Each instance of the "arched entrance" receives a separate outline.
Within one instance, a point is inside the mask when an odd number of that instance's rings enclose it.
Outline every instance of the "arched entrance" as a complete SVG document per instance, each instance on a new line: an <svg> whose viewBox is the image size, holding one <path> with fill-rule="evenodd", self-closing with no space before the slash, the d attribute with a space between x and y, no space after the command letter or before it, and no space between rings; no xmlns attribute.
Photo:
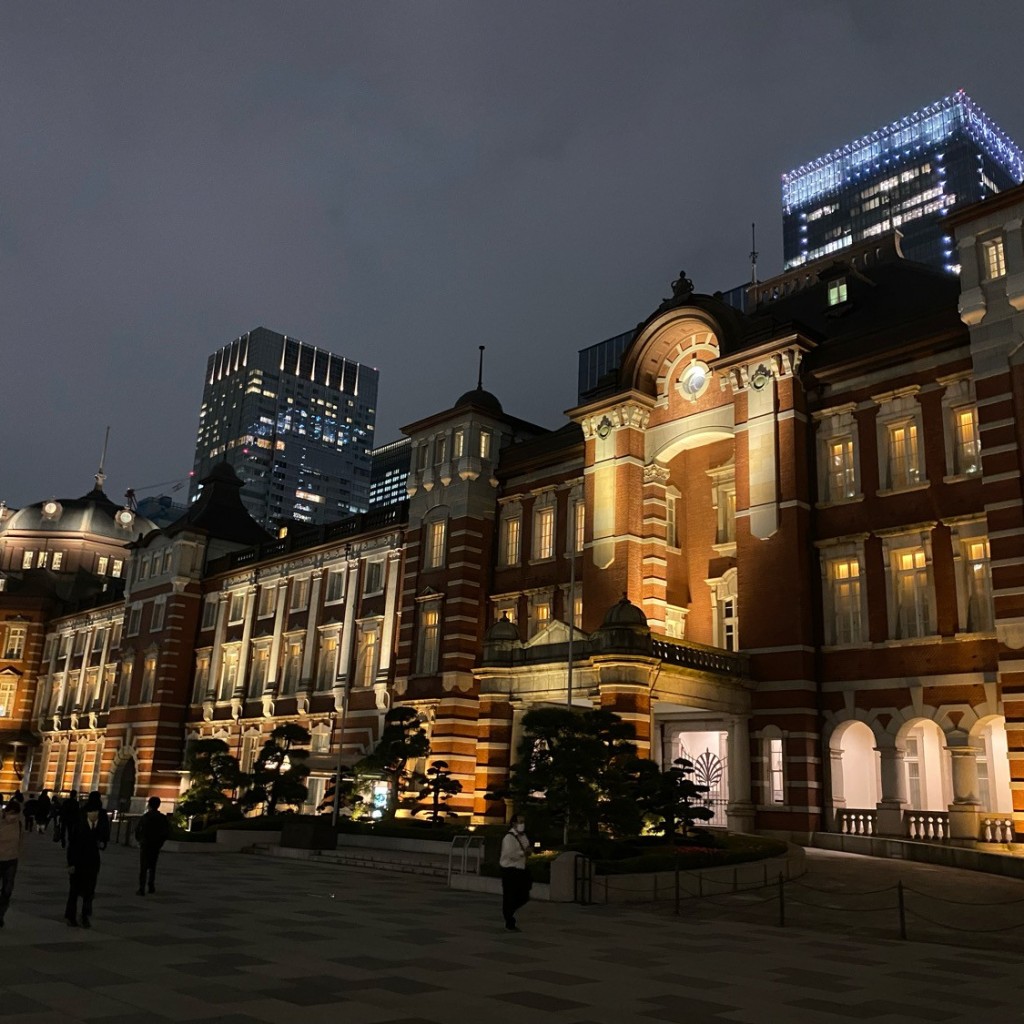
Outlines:
<svg viewBox="0 0 1024 1024"><path fill-rule="evenodd" d="M111 781L109 797L110 806L122 813L128 812L131 807L131 802L135 792L136 782L136 765L134 757L129 757L115 769Z"/></svg>
<svg viewBox="0 0 1024 1024"><path fill-rule="evenodd" d="M870 727L860 721L849 721L839 725L834 731L829 745L834 823L839 831L861 833L872 831L876 808L881 798L880 762L875 736Z"/></svg>

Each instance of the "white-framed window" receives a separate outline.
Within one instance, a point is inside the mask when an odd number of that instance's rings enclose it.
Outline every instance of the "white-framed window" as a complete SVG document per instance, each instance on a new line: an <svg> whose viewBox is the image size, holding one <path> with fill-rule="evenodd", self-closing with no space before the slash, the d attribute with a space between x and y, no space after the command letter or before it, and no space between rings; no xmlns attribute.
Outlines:
<svg viewBox="0 0 1024 1024"><path fill-rule="evenodd" d="M162 572L166 574L170 572L173 564L173 548L169 548L164 552L163 559Z"/></svg>
<svg viewBox="0 0 1024 1024"><path fill-rule="evenodd" d="M245 614L246 595L244 590L238 589L230 592L228 604L228 625L235 625L244 622Z"/></svg>
<svg viewBox="0 0 1024 1024"><path fill-rule="evenodd" d="M0 676L0 718L13 717L17 690L17 682L14 678Z"/></svg>
<svg viewBox="0 0 1024 1024"><path fill-rule="evenodd" d="M446 520L442 519L436 519L425 523L424 528L425 543L424 554L424 568L429 570L443 567L445 562Z"/></svg>
<svg viewBox="0 0 1024 1024"><path fill-rule="evenodd" d="M375 682L379 662L379 637L380 625L379 621L375 620L370 623L360 623L357 653L355 680L357 685L369 687Z"/></svg>
<svg viewBox="0 0 1024 1024"><path fill-rule="evenodd" d="M253 644L250 668L249 693L250 697L258 697L262 695L268 681L271 650L271 642L261 642Z"/></svg>
<svg viewBox="0 0 1024 1024"><path fill-rule="evenodd" d="M712 501L716 515L716 526L714 546L719 553L725 555L734 555L736 539L736 501L735 464L732 459L725 463L708 470L707 474L711 480L712 488Z"/></svg>
<svg viewBox="0 0 1024 1024"><path fill-rule="evenodd" d="M148 555L143 557L138 565L137 574L137 579L141 581L146 579L149 574L150 559Z"/></svg>
<svg viewBox="0 0 1024 1024"><path fill-rule="evenodd" d="M236 644L224 645L222 656L221 671L221 677L219 682L218 695L218 700L227 700L232 697L236 685L240 658L240 646Z"/></svg>
<svg viewBox="0 0 1024 1024"><path fill-rule="evenodd" d="M982 518L946 521L951 530L957 591L958 626L959 632L991 632L994 628L994 608L989 544L986 521Z"/></svg>
<svg viewBox="0 0 1024 1024"><path fill-rule="evenodd" d="M533 518L533 534L532 555L533 561L541 561L553 558L554 554L554 540L555 508L553 504L544 504L534 509Z"/></svg>
<svg viewBox="0 0 1024 1024"><path fill-rule="evenodd" d="M848 297L848 287L846 277L833 278L828 283L827 298L828 306L832 307L846 302Z"/></svg>
<svg viewBox="0 0 1024 1024"><path fill-rule="evenodd" d="M583 552L585 544L586 514L586 508L584 500L577 496L571 496L570 537L570 549L572 553L578 554Z"/></svg>
<svg viewBox="0 0 1024 1024"><path fill-rule="evenodd" d="M344 599L345 589L345 579L346 571L344 567L328 569L325 593L325 604L335 604L340 602Z"/></svg>
<svg viewBox="0 0 1024 1024"><path fill-rule="evenodd" d="M109 650L114 651L118 650L121 645L123 622L119 620L113 623L112 628Z"/></svg>
<svg viewBox="0 0 1024 1024"><path fill-rule="evenodd" d="M8 625L6 629L3 651L3 659L8 660L22 660L24 653L27 635L27 626L21 625Z"/></svg>
<svg viewBox="0 0 1024 1024"><path fill-rule="evenodd" d="M860 475L858 458L859 436L857 423L853 414L856 406L850 404L825 411L817 416L817 461L819 481L819 501L828 504L857 500L861 495Z"/></svg>
<svg viewBox="0 0 1024 1024"><path fill-rule="evenodd" d="M1002 237L984 241L981 248L983 259L984 276L986 280L995 280L1006 276L1005 246Z"/></svg>
<svg viewBox="0 0 1024 1024"><path fill-rule="evenodd" d="M157 656L154 652L146 656L144 660L140 703L147 704L153 702L157 665Z"/></svg>
<svg viewBox="0 0 1024 1024"><path fill-rule="evenodd" d="M384 563L382 558L365 562L364 592L364 596L378 594L383 592L384 582Z"/></svg>
<svg viewBox="0 0 1024 1024"><path fill-rule="evenodd" d="M879 404L877 423L879 451L881 492L912 488L927 483L921 442L924 435L921 408L917 400L917 387L876 397Z"/></svg>
<svg viewBox="0 0 1024 1024"><path fill-rule="evenodd" d="M528 633L531 638L542 630L552 619L552 601L550 593L545 593L531 595L529 599L529 612Z"/></svg>
<svg viewBox="0 0 1024 1024"><path fill-rule="evenodd" d="M119 578L123 575L124 560L115 558L111 564L111 575L115 578Z"/></svg>
<svg viewBox="0 0 1024 1024"><path fill-rule="evenodd" d="M666 500L666 543L669 548L678 549L680 545L678 520L680 499L673 495L667 495Z"/></svg>
<svg viewBox="0 0 1024 1024"><path fill-rule="evenodd" d="M330 690L334 685L337 674L337 667L339 652L339 639L337 631L323 633L320 639L315 686L316 690L320 692Z"/></svg>
<svg viewBox="0 0 1024 1024"><path fill-rule="evenodd" d="M425 442L417 446L416 451L416 468L420 471L426 469L429 459L429 442Z"/></svg>
<svg viewBox="0 0 1024 1024"><path fill-rule="evenodd" d="M518 598L514 597L505 597L493 599L493 621L496 623L506 616L510 623L518 624Z"/></svg>
<svg viewBox="0 0 1024 1024"><path fill-rule="evenodd" d="M209 630L215 627L217 620L218 610L220 595L216 593L206 595L204 599L202 620L201 625L201 630Z"/></svg>
<svg viewBox="0 0 1024 1024"><path fill-rule="evenodd" d="M282 692L287 695L296 692L300 680L303 646L301 635L294 635L286 638L284 643Z"/></svg>
<svg viewBox="0 0 1024 1024"><path fill-rule="evenodd" d="M239 766L242 772L246 774L251 774L257 755L258 751L262 745L260 733L246 733L242 738L239 762Z"/></svg>
<svg viewBox="0 0 1024 1024"><path fill-rule="evenodd" d="M739 651L739 618L738 595L738 578L736 569L732 568L724 573L722 577L709 581L713 601L714 621L714 642L716 646L731 651Z"/></svg>
<svg viewBox="0 0 1024 1024"><path fill-rule="evenodd" d="M40 550L38 554L36 565L37 568L46 568L48 564L49 552L45 550Z"/></svg>
<svg viewBox="0 0 1024 1024"><path fill-rule="evenodd" d="M929 530L907 534L882 536L883 546L886 561L889 635L891 639L910 639L933 635L935 631L933 585L931 574L931 536Z"/></svg>
<svg viewBox="0 0 1024 1024"><path fill-rule="evenodd" d="M163 629L165 620L166 606L165 598L154 601L153 606L150 629L151 632L157 632Z"/></svg>
<svg viewBox="0 0 1024 1024"><path fill-rule="evenodd" d="M289 609L292 612L304 610L308 607L310 588L310 578L307 576L292 579L291 583Z"/></svg>
<svg viewBox="0 0 1024 1024"><path fill-rule="evenodd" d="M975 477L981 473L981 447L977 408L972 379L967 373L938 380L945 387L942 402L947 478L947 482Z"/></svg>
<svg viewBox="0 0 1024 1024"><path fill-rule="evenodd" d="M106 575L109 563L109 556L97 556L96 575Z"/></svg>
<svg viewBox="0 0 1024 1024"><path fill-rule="evenodd" d="M482 459L490 459L492 446L492 432L485 428L481 428L479 435L479 457Z"/></svg>
<svg viewBox="0 0 1024 1024"><path fill-rule="evenodd" d="M22 569L33 569L35 552L30 550L23 551L22 562Z"/></svg>
<svg viewBox="0 0 1024 1024"><path fill-rule="evenodd" d="M439 664L441 617L441 607L439 598L420 602L418 609L418 631L416 669L418 675L434 675L438 672Z"/></svg>
<svg viewBox="0 0 1024 1024"><path fill-rule="evenodd" d="M132 677L134 670L134 657L127 657L121 661L118 684L118 692L116 703L119 706L127 706L131 695L131 689Z"/></svg>
<svg viewBox="0 0 1024 1024"><path fill-rule="evenodd" d="M83 655L86 649L87 639L87 633L85 629L79 629L74 635L72 653L75 657Z"/></svg>
<svg viewBox="0 0 1024 1024"><path fill-rule="evenodd" d="M440 435L436 437L434 442L435 464L439 465L447 461L447 439L446 435Z"/></svg>
<svg viewBox="0 0 1024 1024"><path fill-rule="evenodd" d="M500 547L501 565L510 566L518 565L520 561L521 527L521 515L517 513L504 516L501 521L501 534Z"/></svg>
<svg viewBox="0 0 1024 1024"><path fill-rule="evenodd" d="M766 770L765 775L765 804L785 805L785 763L783 738L771 736L764 741L765 747Z"/></svg>
<svg viewBox="0 0 1024 1024"><path fill-rule="evenodd" d="M277 588L275 584L265 584L260 587L257 608L257 618L266 618L274 615L276 602Z"/></svg>
<svg viewBox="0 0 1024 1024"><path fill-rule="evenodd" d="M108 663L103 670L102 686L100 698L100 710L105 711L109 709L116 681L117 669L117 663Z"/></svg>
<svg viewBox="0 0 1024 1024"><path fill-rule="evenodd" d="M140 631L142 608L142 604L135 604L130 607L128 614L127 636L137 636Z"/></svg>
<svg viewBox="0 0 1024 1024"><path fill-rule="evenodd" d="M52 556L51 567L53 571L59 571L62 567L64 555L64 551L53 551Z"/></svg>
<svg viewBox="0 0 1024 1024"><path fill-rule="evenodd" d="M837 646L863 643L864 605L865 595L862 586L862 567L860 554L848 550L843 553L825 559L826 582L828 589L826 605L826 629L829 643Z"/></svg>
<svg viewBox="0 0 1024 1024"><path fill-rule="evenodd" d="M465 429L461 427L455 429L453 436L453 458L461 458L465 453Z"/></svg>
<svg viewBox="0 0 1024 1024"><path fill-rule="evenodd" d="M107 627L101 626L95 629L92 639L91 654L97 654L102 651L107 632Z"/></svg>

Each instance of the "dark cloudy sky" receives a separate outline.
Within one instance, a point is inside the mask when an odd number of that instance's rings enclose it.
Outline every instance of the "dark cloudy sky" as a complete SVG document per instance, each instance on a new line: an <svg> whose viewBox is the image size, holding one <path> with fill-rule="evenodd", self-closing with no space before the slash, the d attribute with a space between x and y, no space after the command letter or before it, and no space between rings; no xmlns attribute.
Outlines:
<svg viewBox="0 0 1024 1024"><path fill-rule="evenodd" d="M575 399L577 349L629 328L652 311L681 267L706 292L740 283L748 275L749 223L756 219L763 274L781 270L780 173L962 86L1015 139L1024 142L1020 73L1024 4L918 2L605 2L598 0L403 2L41 2L0 4L0 452L0 497L12 505L87 491L109 423L108 490L112 497L186 476L190 467L207 354L251 327L265 325L381 369L377 443L396 438L400 425L443 407L475 382L477 345L487 345L485 383L515 415L556 427Z"/></svg>

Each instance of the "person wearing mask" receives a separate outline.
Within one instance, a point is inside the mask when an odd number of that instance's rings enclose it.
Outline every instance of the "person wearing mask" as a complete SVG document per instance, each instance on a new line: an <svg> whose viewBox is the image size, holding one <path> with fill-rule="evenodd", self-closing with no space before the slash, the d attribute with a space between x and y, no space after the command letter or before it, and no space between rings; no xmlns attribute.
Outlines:
<svg viewBox="0 0 1024 1024"><path fill-rule="evenodd" d="M156 796L149 798L146 811L139 820L135 829L135 838L139 845L140 861L138 895L145 896L147 889L150 894L155 893L155 871L160 850L168 837L170 828L168 816L159 811L161 800Z"/></svg>
<svg viewBox="0 0 1024 1024"><path fill-rule="evenodd" d="M106 847L110 834L109 818L102 804L100 793L96 791L91 793L82 808L68 828L66 838L67 861L69 876L69 893L65 911L65 918L69 926L77 926L78 902L81 898L81 923L83 927L90 928L95 889L100 867L100 851Z"/></svg>
<svg viewBox="0 0 1024 1024"><path fill-rule="evenodd" d="M0 928L4 928L4 920L13 892L15 878L17 871L23 833L22 808L20 802L11 800L0 815Z"/></svg>
<svg viewBox="0 0 1024 1024"><path fill-rule="evenodd" d="M518 815L514 815L509 824L509 828L502 840L499 862L501 871L502 885L502 911L506 929L510 931L519 931L515 916L516 911L528 902L532 885L531 877L527 868L527 858L530 851L530 843L525 833L525 823Z"/></svg>

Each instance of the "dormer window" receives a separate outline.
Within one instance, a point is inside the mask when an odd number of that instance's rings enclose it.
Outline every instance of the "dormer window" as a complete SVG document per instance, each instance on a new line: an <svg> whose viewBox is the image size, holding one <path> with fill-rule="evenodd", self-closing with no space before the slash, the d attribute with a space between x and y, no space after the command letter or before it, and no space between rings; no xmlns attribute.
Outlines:
<svg viewBox="0 0 1024 1024"><path fill-rule="evenodd" d="M828 281L828 306L831 308L846 302L848 298L848 294L847 281L845 277L840 277Z"/></svg>

